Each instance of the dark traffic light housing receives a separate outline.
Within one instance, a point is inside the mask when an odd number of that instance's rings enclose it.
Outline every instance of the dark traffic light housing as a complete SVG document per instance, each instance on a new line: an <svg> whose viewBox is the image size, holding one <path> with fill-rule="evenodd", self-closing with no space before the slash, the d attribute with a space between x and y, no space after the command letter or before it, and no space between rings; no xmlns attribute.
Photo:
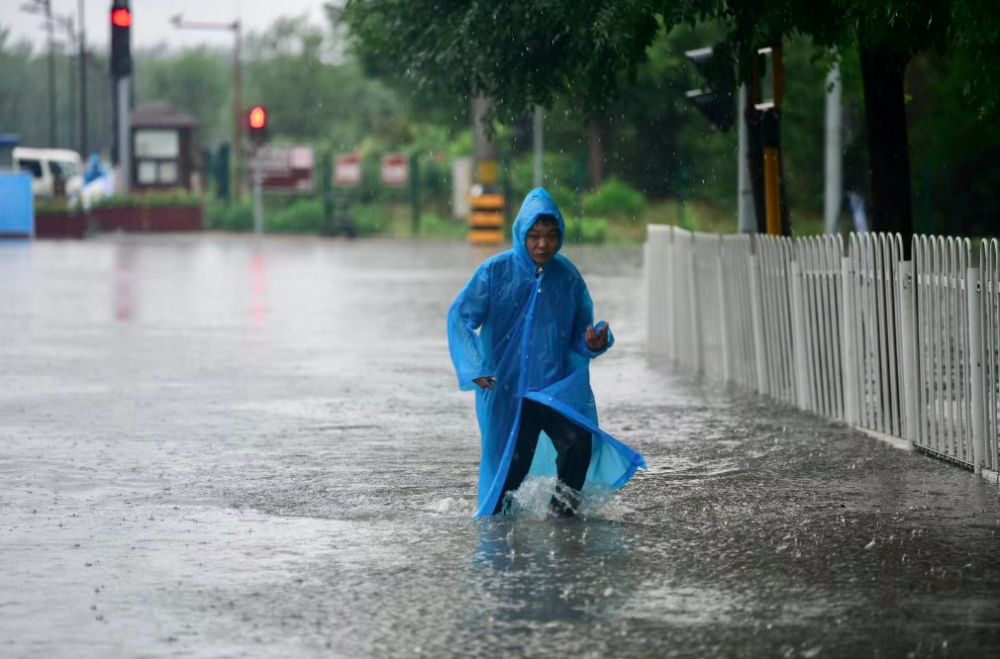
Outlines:
<svg viewBox="0 0 1000 659"><path fill-rule="evenodd" d="M252 144L259 145L267 141L268 121L267 110L259 105L250 110L247 116L249 136Z"/></svg>
<svg viewBox="0 0 1000 659"><path fill-rule="evenodd" d="M692 61L706 79L707 87L688 91L686 95L713 125L724 131L730 130L735 124L736 115L735 98L736 86L732 60L729 49L723 43L715 46L686 51L685 56Z"/></svg>
<svg viewBox="0 0 1000 659"><path fill-rule="evenodd" d="M128 0L113 0L110 16L111 22L111 73L114 78L122 78L130 75L132 71L132 62L130 50L130 29L132 22L132 17L129 6Z"/></svg>

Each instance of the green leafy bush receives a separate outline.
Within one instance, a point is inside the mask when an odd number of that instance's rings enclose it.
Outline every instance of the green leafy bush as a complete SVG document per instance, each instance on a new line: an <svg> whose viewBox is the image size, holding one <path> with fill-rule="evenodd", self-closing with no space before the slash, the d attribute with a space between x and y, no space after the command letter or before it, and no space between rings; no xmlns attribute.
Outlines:
<svg viewBox="0 0 1000 659"><path fill-rule="evenodd" d="M239 203L226 204L220 201L213 201L207 204L205 216L205 228L209 230L236 231L253 231L253 207L248 198Z"/></svg>
<svg viewBox="0 0 1000 659"><path fill-rule="evenodd" d="M573 243L594 243L598 244L603 243L607 240L609 233L609 224L607 220L596 218L584 218L580 220L566 219L565 223L566 233L564 242Z"/></svg>
<svg viewBox="0 0 1000 659"><path fill-rule="evenodd" d="M574 192L570 188L559 185L553 185L545 188L556 203L564 218L575 217L575 211L576 201ZM516 200L514 208L516 212L519 207L522 200Z"/></svg>
<svg viewBox="0 0 1000 659"><path fill-rule="evenodd" d="M318 197L295 199L283 207L267 212L265 216L265 230L269 232L282 233L321 233L324 228L324 211L322 198Z"/></svg>
<svg viewBox="0 0 1000 659"><path fill-rule="evenodd" d="M191 192L181 189L166 191L127 195L116 195L102 198L93 202L93 207L126 208L157 207L187 207L200 205L201 201L199 196Z"/></svg>
<svg viewBox="0 0 1000 659"><path fill-rule="evenodd" d="M36 215L42 214L47 215L66 215L78 213L79 208L76 206L70 206L66 200L62 199L35 199L34 207Z"/></svg>
<svg viewBox="0 0 1000 659"><path fill-rule="evenodd" d="M613 219L634 221L640 218L646 207L647 203L643 194L631 186L615 177L606 180L599 191L583 195L583 211L585 215L609 217Z"/></svg>
<svg viewBox="0 0 1000 659"><path fill-rule="evenodd" d="M354 223L355 230L358 235L370 235L382 233L389 227L391 218L384 208L373 204L355 204L350 209L350 216Z"/></svg>
<svg viewBox="0 0 1000 659"><path fill-rule="evenodd" d="M420 227L420 236L445 237L458 237L465 236L468 232L468 225L464 222L458 221L447 217L443 217L437 213L430 212L421 214Z"/></svg>
<svg viewBox="0 0 1000 659"><path fill-rule="evenodd" d="M578 165L571 156L564 154L544 153L543 170L545 174L543 186L553 197L564 216L572 216L575 212L575 201L574 186L578 184L582 174L576 171ZM534 187L534 164L532 156L524 156L513 161L510 165L509 178L511 199L508 201L516 212L524 198Z"/></svg>

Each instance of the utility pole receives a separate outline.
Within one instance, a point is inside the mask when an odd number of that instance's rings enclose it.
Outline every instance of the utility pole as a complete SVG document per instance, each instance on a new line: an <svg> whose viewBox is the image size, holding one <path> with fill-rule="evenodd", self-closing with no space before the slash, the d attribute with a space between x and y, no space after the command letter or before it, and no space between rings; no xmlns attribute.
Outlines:
<svg viewBox="0 0 1000 659"><path fill-rule="evenodd" d="M471 116L473 134L474 172L474 185L472 191L469 240L474 244L497 244L503 242L505 200L499 184L498 157L498 149L484 122L493 107L491 102L486 96L477 96L472 99Z"/></svg>
<svg viewBox="0 0 1000 659"><path fill-rule="evenodd" d="M753 199L753 190L750 181L749 165L747 156L749 143L747 122L744 110L746 105L747 89L745 84L740 86L739 91L737 108L738 122L738 219L739 232L744 233L757 233L757 222Z"/></svg>
<svg viewBox="0 0 1000 659"><path fill-rule="evenodd" d="M544 109L540 106L535 106L534 111L533 137L534 165L534 178L533 183L535 188L543 187L544 179L543 159L544 151Z"/></svg>
<svg viewBox="0 0 1000 659"><path fill-rule="evenodd" d="M178 29L191 29L217 31L223 30L233 32L235 41L234 46L234 88L233 129L234 135L233 144L235 165L234 188L235 199L239 201L242 188L242 178L245 173L245 169L243 161L243 125L244 117L242 95L241 45L242 39L241 23L239 19L229 23L184 21L182 14L178 14L171 18L171 23Z"/></svg>
<svg viewBox="0 0 1000 659"><path fill-rule="evenodd" d="M66 54L68 69L69 99L68 105L71 115L73 106L77 101L77 94L74 62L72 58L73 47L77 42L78 36L75 30L75 22L73 14L63 15L53 14L52 18L66 33L68 39L67 43ZM70 119L68 144L72 147L77 145L77 124Z"/></svg>
<svg viewBox="0 0 1000 659"><path fill-rule="evenodd" d="M49 101L50 145L53 149L58 147L57 121L56 115L57 107L56 95L54 37L54 27L51 8L51 0L39 0L43 3L46 14L47 24L49 55Z"/></svg>
<svg viewBox="0 0 1000 659"><path fill-rule="evenodd" d="M79 0L78 13L80 20L79 45L78 57L80 88L79 110L80 118L80 152L82 157L86 158L89 151L87 107L87 82L86 73L87 67L85 18L85 0Z"/></svg>
<svg viewBox="0 0 1000 659"><path fill-rule="evenodd" d="M234 52L234 147L236 166L236 171L234 192L236 201L239 202L242 188L242 177L245 172L243 157L243 127L242 116L243 108L242 95L241 22L237 19L232 25L235 39Z"/></svg>
<svg viewBox="0 0 1000 659"><path fill-rule="evenodd" d="M790 228L785 226L782 198L781 176L780 114L783 97L783 72L782 49L779 41L775 46L760 49L757 55L770 56L770 71L772 82L772 97L770 101L760 103L755 107L762 112L762 134L764 150L764 173L765 183L764 187L766 207L766 226L768 235L781 235L790 233ZM759 66L760 58L755 61L754 83L760 85Z"/></svg>
<svg viewBox="0 0 1000 659"><path fill-rule="evenodd" d="M825 233L838 233L843 195L843 155L842 110L841 106L842 90L839 62L830 71L826 80L827 93L826 98L825 171Z"/></svg>
<svg viewBox="0 0 1000 659"><path fill-rule="evenodd" d="M52 149L57 147L56 95L54 37L54 24L51 5L51 0L28 0L29 4L25 4L20 7L21 11L28 13L42 15L45 19L45 28L47 32L48 58L48 76L49 126L49 145Z"/></svg>

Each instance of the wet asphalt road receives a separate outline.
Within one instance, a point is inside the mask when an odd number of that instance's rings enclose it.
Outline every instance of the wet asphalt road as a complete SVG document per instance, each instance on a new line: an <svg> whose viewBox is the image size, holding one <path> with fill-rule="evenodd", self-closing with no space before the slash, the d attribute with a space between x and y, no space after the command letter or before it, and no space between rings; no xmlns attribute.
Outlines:
<svg viewBox="0 0 1000 659"><path fill-rule="evenodd" d="M1000 501L998 488L953 466L888 447L859 434L760 399L671 374L647 361L639 248L567 249L587 278L601 317L610 320L619 342L591 370L603 426L645 454L650 466L599 512L583 520L552 520L539 516L473 521L479 445L471 395L458 392L448 359L443 319L450 301L485 254L461 243L268 239L258 253L249 237L194 236L102 237L84 242L0 243L0 657L347 657L995 657L1000 643Z"/></svg>

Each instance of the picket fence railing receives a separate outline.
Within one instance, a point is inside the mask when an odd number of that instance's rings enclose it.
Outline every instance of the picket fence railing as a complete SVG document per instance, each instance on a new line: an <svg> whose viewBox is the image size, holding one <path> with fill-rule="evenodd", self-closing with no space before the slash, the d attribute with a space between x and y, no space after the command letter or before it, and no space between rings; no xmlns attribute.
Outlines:
<svg viewBox="0 0 1000 659"><path fill-rule="evenodd" d="M912 260L905 260L901 237L888 234L851 234L846 246L840 236L800 238L703 234L663 225L649 225L645 255L650 353L673 361L679 368L721 381L733 383L825 417L850 424L875 435L903 440L920 450L998 479L1000 470L1000 244L996 239L982 240L976 264L969 239L915 236L912 245Z"/></svg>

